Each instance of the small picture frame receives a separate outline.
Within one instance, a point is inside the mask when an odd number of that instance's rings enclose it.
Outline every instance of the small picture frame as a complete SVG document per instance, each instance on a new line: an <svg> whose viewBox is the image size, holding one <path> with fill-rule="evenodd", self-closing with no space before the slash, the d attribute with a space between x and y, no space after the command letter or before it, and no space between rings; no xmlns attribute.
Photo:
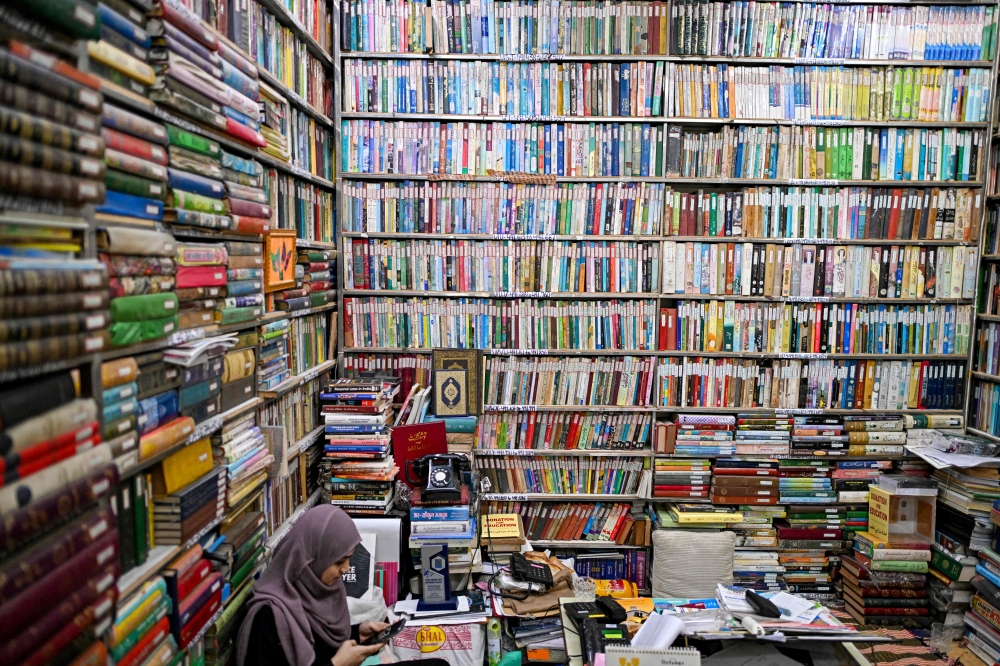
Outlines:
<svg viewBox="0 0 1000 666"><path fill-rule="evenodd" d="M295 270L297 255L295 230L272 230L266 237L265 244L264 279L264 292L271 292L295 287Z"/></svg>

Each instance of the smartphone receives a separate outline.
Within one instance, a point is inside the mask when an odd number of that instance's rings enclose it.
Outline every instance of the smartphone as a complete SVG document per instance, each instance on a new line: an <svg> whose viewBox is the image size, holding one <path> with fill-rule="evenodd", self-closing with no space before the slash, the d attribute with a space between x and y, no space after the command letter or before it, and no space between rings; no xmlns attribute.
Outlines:
<svg viewBox="0 0 1000 666"><path fill-rule="evenodd" d="M360 645L370 646L385 643L394 636L401 632L405 628L406 622L406 618L402 618L397 621L378 633L361 642Z"/></svg>

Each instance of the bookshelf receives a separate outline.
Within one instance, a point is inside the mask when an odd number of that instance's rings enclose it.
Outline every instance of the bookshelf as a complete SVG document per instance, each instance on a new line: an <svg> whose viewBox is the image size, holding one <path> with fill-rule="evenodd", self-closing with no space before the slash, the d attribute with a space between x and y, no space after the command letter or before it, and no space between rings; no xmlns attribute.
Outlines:
<svg viewBox="0 0 1000 666"><path fill-rule="evenodd" d="M311 87L286 66L270 73L256 57L226 37L237 37L214 11L238 7L237 3L205 3L199 0L170 2L163 3L180 12L190 12L197 30L204 30L260 73L261 98L282 114L272 133L265 147L220 130L218 124L203 123L162 102L156 103L122 83L129 75L95 59L96 50L86 40L118 40L113 29L102 34L95 32L101 21L94 21L89 29L53 29L54 12L63 11L81 22L94 7L89 4L50 4L41 9L7 5L0 8L5 25L3 49L9 54L8 37L21 41L18 57L27 60L24 48L36 49L32 58L81 84L84 90L100 91L106 109L111 105L161 127L168 124L214 144L239 159L250 160L263 167L262 188L279 181L292 188L286 192L270 191L269 204L276 209L267 215L271 228L288 228L297 231L292 254L314 250L329 253L328 259L336 259L336 242L334 224L335 187L331 139L334 124L331 118L330 90L326 83L333 61L329 53L329 13L324 2L308 3L314 7L323 7L322 16L310 16L305 4L265 0L260 3L283 29L287 38L297 40L315 64ZM255 332L263 325L282 320L294 321L296 333L308 338L310 330L299 322L324 320L323 331L336 330L336 300L291 311L277 311L233 323L211 323L139 343L114 348L109 344L81 347L71 357L64 349L55 360L40 362L17 361L0 371L0 391L16 391L45 376L75 369L79 374L79 396L93 399L97 411L98 431L108 425L107 408L115 405L104 405L101 370L104 364L132 358L154 365L162 352L182 343L228 333L242 335ZM32 228L69 232L80 249L64 253L65 259L99 260L99 229L122 227L170 233L179 243L192 244L252 243L261 248L267 237L260 233L228 233L215 228L190 226L152 220L132 221L102 219L92 204L69 205L60 203L60 197L35 193L34 197L12 190L9 181L0 186L0 225L5 227L4 247L16 244L9 234L13 230ZM232 424L253 416L259 420L263 411L280 397L259 395L254 382L246 399L221 411L218 395L210 409L199 412L191 435L152 455L140 457L135 447L115 457L108 465L117 467L118 486L98 493L93 509L120 508L123 489L139 488L161 463L207 437L216 437ZM157 576L175 557L239 512L258 510L273 511L265 503L265 483L239 496L239 500L178 545L158 545L146 551L144 563L125 568L117 583L119 605ZM318 341L313 336L313 348L297 357L292 378L280 393L296 397L303 405L311 404L307 392L316 392L322 377L336 371L337 359L326 354L317 359L316 345L328 348L328 338ZM310 502L303 473L319 437L293 442L296 450L288 452L288 462L301 467L303 480L296 479L296 492L286 492L280 511L298 516L319 497L315 491ZM224 606L201 620L201 626L174 659L204 659L201 639L222 621ZM138 18L130 19L140 35L154 3L144 0L126 0L112 5L117 12L130 8ZM106 638L115 606L113 597L106 608L102 606L89 636L100 642ZM47 54L76 65L78 72L58 71L60 60L48 65ZM0 170L7 171L22 158L6 152ZM266 563L264 556L236 591L244 589ZM101 106L93 115L92 135L101 133ZM3 551L0 560L22 557L24 548ZM37 135L23 139L51 144L53 137ZM18 108L23 101L5 98L4 109ZM287 195L286 207L274 206L276 199ZM59 658L69 661L76 655L65 650ZM283 153L274 148L283 144L289 149ZM68 121L51 120L55 125L66 125ZM57 656L54 652L41 660L47 661ZM137 59L140 66L145 66L143 57ZM211 103L198 97L203 106ZM87 646L81 638L78 648ZM308 24L318 31L315 37Z"/></svg>
<svg viewBox="0 0 1000 666"><path fill-rule="evenodd" d="M474 456L476 470L490 469L497 460L530 465L548 460L641 458L652 478L661 463L762 456L655 454L650 432L639 449L563 449L555 438L530 442L511 436L487 450L482 428L496 429L502 417L512 431L533 418L636 417L654 427L679 415L848 416L899 415L962 416L976 384L989 380L974 367L983 322L1000 322L1000 306L984 315L976 271L1000 258L1000 243L991 249L981 220L993 209L1000 224L994 101L965 116L917 102L922 112L911 116L857 95L830 113L815 104L769 105L766 91L748 98L742 83L728 88L729 110L723 113L722 69L764 77L770 68L794 76L838 74L846 83L897 72L973 70L978 84L996 87L995 45L986 54L889 45L877 53L864 41L817 42L788 40L757 57L714 55L711 48L678 49L675 10L728 11L734 3L620 2L616 18L663 16L659 29L610 24L601 2L587 15L558 23L553 17L566 6L526 6L492 1L459 8L432 0L425 19L410 22L408 32L394 30L417 5L404 2L376 15L390 27L378 36L360 29L374 5L360 0L338 2L334 57L341 95L333 117L337 128L340 249L343 257L341 372L381 368L416 377L429 365L433 347L476 347L484 352L482 388L497 382L493 361L535 361L566 369L580 363L634 363L653 374L647 389L611 399L572 398L575 383L558 399L540 400L516 389L540 379L539 373L506 374L507 398L492 403L486 387ZM681 251L688 243L711 249L730 243L794 252L843 249L859 279L875 248L911 248L919 264L912 291L906 277L895 295L826 284L816 293L788 289L690 288L678 272L667 281L663 264L673 251L675 266L690 264ZM897 393L892 404L853 401L851 410L804 392L783 400L726 401L679 398L660 386L661 369L692 381L696 374L682 364L752 364L762 385L771 371L834 373L861 366L902 376L918 366L953 375L958 399L938 406ZM750 307L762 307L760 322L781 321L787 308L797 313L877 313L864 324L890 320L907 329L907 337L878 347L858 344L859 323L845 339L843 327L819 348L807 330L746 346L725 341L724 335ZM640 288L542 287L539 276L561 275L552 256L560 249L614 243L643 248L658 259L651 283ZM542 336L545 326L588 326L575 312L612 300L652 312L650 338ZM910 160L898 175L874 155L888 133L926 148L931 135L973 147L977 166L966 173ZM481 497L504 511L576 501L647 503L674 500L656 496L651 486L638 496L489 492ZM680 306L719 310L715 347L680 335L672 346L660 338L660 317ZM986 16L987 39L995 41L996 4L892 0L832 5L831 12L934 12L939 7ZM906 231L889 221L895 193L960 201L961 231L944 231L944 217L923 201ZM925 291L929 253L962 267L957 292ZM740 205L742 226L704 221L701 197ZM763 456L790 465L804 460L872 462L897 459L895 455L820 456L796 453ZM648 72L626 112L612 75ZM828 225L809 226L799 214L828 208L818 197L844 201ZM534 546L569 550L616 547L613 542L541 539ZM774 194L798 209L786 221L757 205ZM737 163L736 151L761 147L760 164ZM451 30L466 17L491 37ZM839 163L824 162L830 139L836 139ZM626 143L624 127L638 124L641 140ZM810 11L811 2L794 0L781 11ZM757 547L751 538L738 547L774 551L778 541ZM604 201L636 206L633 218ZM707 45L720 33L715 22L707 25ZM523 257L525 263L500 264L496 258ZM1000 425L992 432L968 429L1000 440ZM941 218L941 229L917 224ZM704 71L703 88L688 89ZM637 34L649 42L621 43ZM1000 405L1000 369L994 381Z"/></svg>

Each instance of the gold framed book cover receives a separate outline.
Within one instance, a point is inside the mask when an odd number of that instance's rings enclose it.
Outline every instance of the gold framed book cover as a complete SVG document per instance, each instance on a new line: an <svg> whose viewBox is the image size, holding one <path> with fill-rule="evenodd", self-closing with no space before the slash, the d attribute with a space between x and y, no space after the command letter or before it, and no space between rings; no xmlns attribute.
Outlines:
<svg viewBox="0 0 1000 666"><path fill-rule="evenodd" d="M465 370L465 392L467 399L468 410L467 414L481 414L481 401L480 388L482 361L483 354L481 350L445 348L435 348L432 353L432 367L436 374L438 370Z"/></svg>

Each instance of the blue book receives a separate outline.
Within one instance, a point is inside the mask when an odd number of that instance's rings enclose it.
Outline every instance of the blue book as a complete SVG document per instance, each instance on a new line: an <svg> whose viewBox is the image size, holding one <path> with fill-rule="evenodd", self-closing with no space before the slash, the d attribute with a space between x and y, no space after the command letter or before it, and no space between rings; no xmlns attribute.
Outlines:
<svg viewBox="0 0 1000 666"><path fill-rule="evenodd" d="M642 125L642 144L640 158L640 177L648 177L650 174L649 164L650 154L650 136L651 126L647 123Z"/></svg>
<svg viewBox="0 0 1000 666"><path fill-rule="evenodd" d="M225 195L225 187L222 182L190 172L168 167L169 186L173 189L181 190L216 199L222 199Z"/></svg>
<svg viewBox="0 0 1000 666"><path fill-rule="evenodd" d="M263 173L263 169L261 165L253 160L240 157L223 151L221 157L221 166L227 168L251 175L258 176ZM349 141L349 136L344 139ZM343 152L346 156L348 151Z"/></svg>
<svg viewBox="0 0 1000 666"><path fill-rule="evenodd" d="M239 123L256 131L259 131L259 122L228 106L223 106L222 109L225 116L234 120Z"/></svg>
<svg viewBox="0 0 1000 666"><path fill-rule="evenodd" d="M240 70L223 59L221 60L222 78L224 83L249 98L255 101L259 101L259 85L257 81L249 77Z"/></svg>
<svg viewBox="0 0 1000 666"><path fill-rule="evenodd" d="M147 49L151 47L151 39L148 33L142 28L136 25L120 14L102 3L98 3L97 8L102 24L108 27L140 46Z"/></svg>
<svg viewBox="0 0 1000 666"><path fill-rule="evenodd" d="M162 201L108 190L104 203L95 207L95 212L158 221L162 219L164 205Z"/></svg>
<svg viewBox="0 0 1000 666"><path fill-rule="evenodd" d="M239 281L229 281L226 286L227 296L232 297L245 295L260 292L262 287L262 282L259 280L243 280Z"/></svg>
<svg viewBox="0 0 1000 666"><path fill-rule="evenodd" d="M425 507L411 507L410 512L411 521L443 521L466 520L470 519L469 505L463 505L461 506L449 506L441 507L437 506Z"/></svg>

